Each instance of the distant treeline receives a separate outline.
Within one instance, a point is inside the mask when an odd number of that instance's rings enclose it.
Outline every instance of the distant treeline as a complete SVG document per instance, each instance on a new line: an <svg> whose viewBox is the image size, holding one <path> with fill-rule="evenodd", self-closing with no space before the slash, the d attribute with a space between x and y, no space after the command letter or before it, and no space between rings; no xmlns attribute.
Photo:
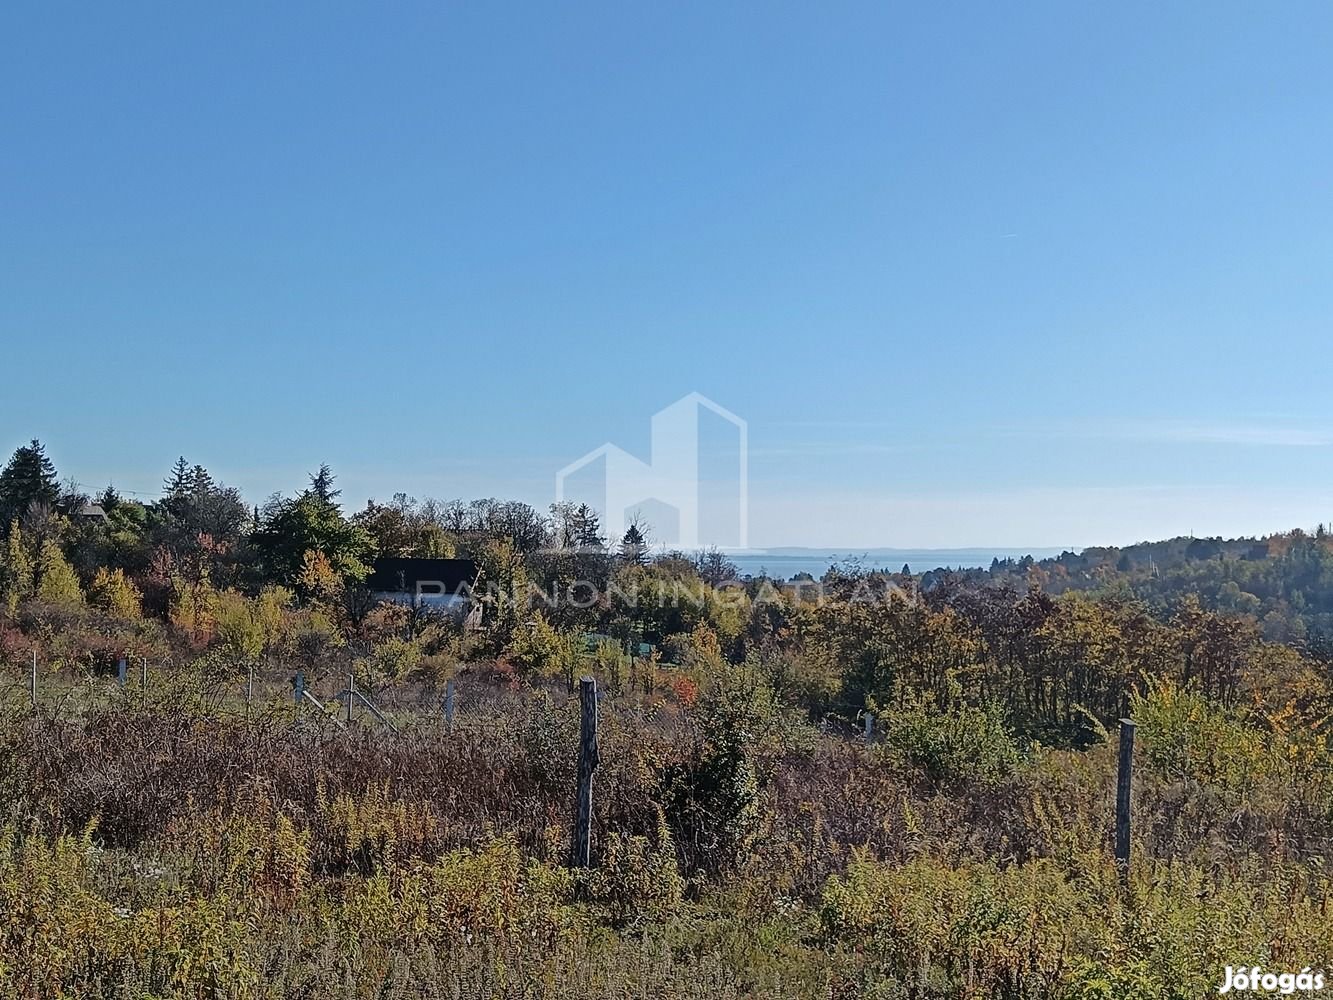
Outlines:
<svg viewBox="0 0 1333 1000"><path fill-rule="evenodd" d="M1269 640L1301 645L1326 658L1333 655L1327 647L1333 634L1333 535L1322 524L1311 533L1300 529L1261 538L1228 539L1184 537L1123 547L1094 547L1045 559L995 559L988 570L927 574L927 585L945 576L977 583L1040 587L1046 593L1059 594L1074 590L1100 595L1141 600L1156 613L1164 614L1185 595L1194 595L1205 608L1253 619Z"/></svg>
<svg viewBox="0 0 1333 1000"><path fill-rule="evenodd" d="M345 515L331 469L321 466L302 491L253 506L199 465L178 461L153 502L125 499L109 488L92 498L60 483L39 442L20 448L0 475L0 512L8 526L0 568L0 653L15 659L37 637L60 665L106 671L125 653L200 659L221 675L263 662L302 665L310 671L355 669L370 683L442 679L467 664L485 663L518 679L573 681L590 668L603 674L613 691L637 685L645 693L686 697L739 666L757 669L777 699L816 718L853 721L866 710L934 719L964 712L970 730L1076 746L1123 712L1130 696L1154 679L1168 679L1228 706L1244 702L1316 720L1326 704L1331 647L1323 637L1333 614L1333 542L1323 530L1235 542L1184 539L1123 549L1094 549L1049 560L998 561L986 572L888 573L836 565L819 582L743 579L721 553L649 555L650 527L636 524L619 539L606 539L593 509L556 504L546 514L514 501L416 501L402 494ZM382 556L469 557L481 567L481 616L470 627L411 608L376 605L362 584L372 562Z"/></svg>

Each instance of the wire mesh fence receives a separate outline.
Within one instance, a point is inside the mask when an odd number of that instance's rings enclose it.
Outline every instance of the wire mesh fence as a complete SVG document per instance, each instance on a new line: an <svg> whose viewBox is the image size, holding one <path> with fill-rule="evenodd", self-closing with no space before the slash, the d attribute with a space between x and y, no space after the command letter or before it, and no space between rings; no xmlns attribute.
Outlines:
<svg viewBox="0 0 1333 1000"><path fill-rule="evenodd" d="M47 662L37 650L20 659L8 657L0 673L0 711L8 715L28 713L70 718L111 710L180 711L198 715L254 718L286 715L293 725L325 725L337 728L368 727L393 735L413 727L430 726L451 730L473 719L503 714L499 709L534 695L506 690L480 677L461 676L438 683L411 681L372 686L345 669L291 668L279 663L267 663L240 670L215 670L206 665L125 657L109 672Z"/></svg>

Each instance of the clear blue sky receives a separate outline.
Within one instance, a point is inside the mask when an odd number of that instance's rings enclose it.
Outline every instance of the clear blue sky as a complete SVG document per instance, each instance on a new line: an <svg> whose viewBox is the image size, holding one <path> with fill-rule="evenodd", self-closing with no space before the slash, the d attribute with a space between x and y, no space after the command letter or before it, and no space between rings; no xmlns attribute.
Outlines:
<svg viewBox="0 0 1333 1000"><path fill-rule="evenodd" d="M557 468L607 439L644 455L650 413L696 389L748 419L752 441L751 543L841 546L1083 545L1186 533L1259 533L1333 518L1333 402L1327 360L1333 303L1333 9L1328 3L1073 4L603 5L5 4L0 30L0 451L40 435L61 470L90 485L153 491L179 453L259 499L330 461L353 507L370 495L514 496L545 506Z"/></svg>

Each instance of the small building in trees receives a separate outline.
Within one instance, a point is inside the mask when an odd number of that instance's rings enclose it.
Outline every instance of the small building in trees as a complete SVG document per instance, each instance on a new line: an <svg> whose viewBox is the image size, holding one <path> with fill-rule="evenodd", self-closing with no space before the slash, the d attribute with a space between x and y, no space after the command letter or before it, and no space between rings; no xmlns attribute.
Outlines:
<svg viewBox="0 0 1333 1000"><path fill-rule="evenodd" d="M374 561L372 572L365 583L375 599L461 615L466 613L472 602L472 593L479 577L479 568L475 561L464 559L400 558L382 558Z"/></svg>
<svg viewBox="0 0 1333 1000"><path fill-rule="evenodd" d="M89 501L83 503L74 511L75 515L80 521L98 523L105 523L108 519L105 509L101 504Z"/></svg>

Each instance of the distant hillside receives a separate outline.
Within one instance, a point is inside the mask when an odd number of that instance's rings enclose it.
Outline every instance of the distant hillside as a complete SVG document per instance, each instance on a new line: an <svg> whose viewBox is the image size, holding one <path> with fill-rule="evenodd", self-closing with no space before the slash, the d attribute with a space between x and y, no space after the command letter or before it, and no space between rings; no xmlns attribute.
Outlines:
<svg viewBox="0 0 1333 1000"><path fill-rule="evenodd" d="M963 573L967 578L1024 585L1036 584L1049 593L1079 590L1136 597L1161 610L1188 594L1196 594L1205 607L1254 618L1270 640L1295 643L1320 642L1333 635L1333 535L1322 525L1312 533L1300 530L1259 538L1228 539L1183 537L1122 547L1095 547L1042 559L995 559L988 570Z"/></svg>

